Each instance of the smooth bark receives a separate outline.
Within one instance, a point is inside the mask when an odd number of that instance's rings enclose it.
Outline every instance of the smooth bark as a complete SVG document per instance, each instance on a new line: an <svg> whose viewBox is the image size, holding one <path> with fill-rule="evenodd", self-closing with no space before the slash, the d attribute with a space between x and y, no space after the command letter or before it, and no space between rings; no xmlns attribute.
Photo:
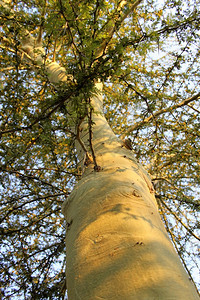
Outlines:
<svg viewBox="0 0 200 300"><path fill-rule="evenodd" d="M68 295L71 300L113 299L140 300L163 299L167 300L178 299L199 299L195 289L179 260L160 218L151 183L147 173L135 159L132 151L125 148L124 144L114 135L102 113L101 106L102 94L93 98L93 105L94 109L93 118L94 123L92 144L99 169L95 172L93 162L85 167L83 177L75 187L69 199L64 205L63 210L68 225L66 237L67 257L67 281ZM82 139L87 143L88 137L85 133L87 129L86 123L82 131ZM79 148L79 159L83 161L82 152Z"/></svg>
<svg viewBox="0 0 200 300"><path fill-rule="evenodd" d="M154 299L165 300L194 300L199 298L195 289L183 267L173 247L160 218L151 182L148 175L141 165L137 162L132 151L126 148L123 142L114 135L103 114L102 93L102 84L97 82L96 86L100 92L91 99L92 115L92 123L85 118L79 128L79 139L76 145L79 159L83 174L81 179L63 206L63 212L65 216L67 225L66 240L67 270L67 287L69 300L88 300L101 299L150 300ZM40 47L33 49L35 43L29 34L23 42L23 49L32 60L45 68L51 82L55 84L67 82L68 78L64 69L54 62L45 62Z"/></svg>

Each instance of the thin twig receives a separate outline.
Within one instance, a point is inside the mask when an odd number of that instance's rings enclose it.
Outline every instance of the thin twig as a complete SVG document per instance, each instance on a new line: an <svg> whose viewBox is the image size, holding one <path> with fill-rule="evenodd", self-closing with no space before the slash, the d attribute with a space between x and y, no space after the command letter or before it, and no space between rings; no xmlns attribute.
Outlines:
<svg viewBox="0 0 200 300"><path fill-rule="evenodd" d="M91 107L89 107L88 121L89 133L89 144L93 160L94 166L94 170L99 171L99 168L101 167L98 166L94 150L92 143L92 135L93 137L92 127L93 123L92 118L93 108Z"/></svg>
<svg viewBox="0 0 200 300"><path fill-rule="evenodd" d="M185 268L190 278L190 279L193 283L198 294L199 296L199 292L196 286L190 271L189 270L186 264L184 259L181 254L178 248L177 244L175 240L174 235L169 227L168 222L162 207L159 201L159 207L162 213L162 217L165 224L166 229L169 234L171 238L175 248Z"/></svg>
<svg viewBox="0 0 200 300"><path fill-rule="evenodd" d="M156 117L157 117L162 114L169 112L171 112L176 109L186 105L191 102L198 99L200 96L200 92L191 97L184 100L177 104L175 104L169 107L162 109L161 109L154 113L154 116L152 116L152 115L139 122L132 126L130 126L126 133L125 132L122 136L122 138L126 136L125 135L130 133L135 130L147 123L148 123L153 119Z"/></svg>
<svg viewBox="0 0 200 300"><path fill-rule="evenodd" d="M167 209L175 218L191 235L195 238L200 241L200 237L199 237L193 233L191 229L186 225L183 223L183 222L172 210L162 199L161 197L160 200L162 203Z"/></svg>

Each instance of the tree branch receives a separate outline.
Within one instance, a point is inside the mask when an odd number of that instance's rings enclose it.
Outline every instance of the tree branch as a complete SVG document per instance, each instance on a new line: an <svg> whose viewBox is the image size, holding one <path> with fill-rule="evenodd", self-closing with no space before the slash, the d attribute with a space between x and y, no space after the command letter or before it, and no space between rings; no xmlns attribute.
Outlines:
<svg viewBox="0 0 200 300"><path fill-rule="evenodd" d="M167 209L175 218L191 235L196 239L200 241L200 237L199 237L195 234L193 232L187 225L185 225L181 219L181 218L178 217L166 203L160 198L160 200L162 203Z"/></svg>
<svg viewBox="0 0 200 300"><path fill-rule="evenodd" d="M174 235L172 231L169 226L165 213L162 207L160 202L159 204L159 208L161 209L163 221L164 221L166 229L169 234L171 238L175 248L187 272L190 277L190 278L193 283L198 294L199 294L198 290L196 286L190 271L189 270L187 266L183 257L180 252L174 237Z"/></svg>
<svg viewBox="0 0 200 300"><path fill-rule="evenodd" d="M97 50L95 54L95 58L97 59L101 56L105 54L106 50L106 49L112 38L114 34L117 30L119 27L128 16L143 0L136 0L123 14L123 10L124 6L128 3L126 2L128 1L122 0L119 5L117 9L119 16L117 20L117 21L114 22L114 18L111 18L108 22L106 26L108 27L107 34L108 35L107 38L105 38L100 46ZM110 23L112 24L109 24ZM102 29L101 30L102 32Z"/></svg>
<svg viewBox="0 0 200 300"><path fill-rule="evenodd" d="M134 125L129 127L127 131L120 137L124 138L128 133L129 135L132 131L136 130L141 127L145 124L149 123L152 119L154 119L159 116L159 115L164 114L168 112L171 112L176 109L189 104L191 102L198 99L200 96L200 92L191 97L184 100L177 104L175 104L169 107L159 110L152 115L139 122ZM130 83L129 86L131 86Z"/></svg>

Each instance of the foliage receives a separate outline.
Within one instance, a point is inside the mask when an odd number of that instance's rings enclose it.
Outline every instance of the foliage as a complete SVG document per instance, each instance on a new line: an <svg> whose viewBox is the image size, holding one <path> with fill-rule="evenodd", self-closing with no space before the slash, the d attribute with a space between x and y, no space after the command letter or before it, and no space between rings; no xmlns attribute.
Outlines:
<svg viewBox="0 0 200 300"><path fill-rule="evenodd" d="M69 111L67 103L73 99L73 105L79 120L83 117L85 104L91 93L94 81L99 78L104 81L104 108L106 116L114 132L123 138L131 138L137 159L143 163L152 176L161 215L177 251L194 281L198 281L197 231L199 227L198 215L199 203L199 138L200 134L199 121L199 38L200 34L199 5L196 1L147 0L140 3L135 10L131 12L131 0L121 7L122 1L117 0L63 1L15 0L17 1L1 1L2 6L0 18L1 26L0 36L1 44L0 48L1 66L0 139L1 243L1 294L4 299L31 299L62 299L62 285L65 270L64 247L65 227L61 210L62 202L69 194L80 174L77 170L77 160L74 148L75 137L68 128L74 117ZM43 66L39 67L25 57L21 48L21 41L27 29L35 38L43 31L43 45L46 59L54 59L72 75L75 82L63 87L55 87L48 79Z"/></svg>

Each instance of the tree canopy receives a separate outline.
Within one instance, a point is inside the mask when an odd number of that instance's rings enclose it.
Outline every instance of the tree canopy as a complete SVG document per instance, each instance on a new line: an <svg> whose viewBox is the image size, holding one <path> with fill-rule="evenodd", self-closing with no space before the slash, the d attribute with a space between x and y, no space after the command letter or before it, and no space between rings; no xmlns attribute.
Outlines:
<svg viewBox="0 0 200 300"><path fill-rule="evenodd" d="M23 299L62 299L62 285L65 275L65 258L64 251L65 228L69 225L64 223L61 211L62 204L81 175L74 144L78 137L70 129L75 116L69 109L69 102L73 109L80 122L86 112L89 97L95 93L94 82L99 79L104 83L104 112L109 123L116 135L123 139L130 139L135 156L152 176L161 216L177 251L192 280L198 282L198 236L199 222L198 218L199 202L199 146L200 128L199 99L200 95L199 82L200 3L195 0L132 1L116 0L79 1L25 0L0 1L1 7L0 56L1 60L0 141L1 247L0 261L1 267L1 294L6 300L16 296ZM28 50L23 47L24 41L31 36L41 47L44 61L53 60L65 68L70 79L67 85L52 83L48 78L43 64L37 64L28 54Z"/></svg>

